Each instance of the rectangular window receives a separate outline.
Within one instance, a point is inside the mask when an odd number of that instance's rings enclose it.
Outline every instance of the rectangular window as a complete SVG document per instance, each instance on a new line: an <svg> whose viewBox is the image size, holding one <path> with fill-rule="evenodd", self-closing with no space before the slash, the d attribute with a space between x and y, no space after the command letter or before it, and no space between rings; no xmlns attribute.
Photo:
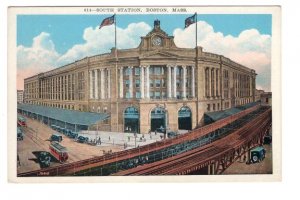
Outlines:
<svg viewBox="0 0 300 200"><path fill-rule="evenodd" d="M129 88L130 82L129 80L126 80L125 83L126 88Z"/></svg>
<svg viewBox="0 0 300 200"><path fill-rule="evenodd" d="M207 111L210 111L210 104L207 104Z"/></svg>
<svg viewBox="0 0 300 200"><path fill-rule="evenodd" d="M181 83L181 81L177 79L176 82L176 86L179 87L180 87Z"/></svg>
<svg viewBox="0 0 300 200"><path fill-rule="evenodd" d="M181 92L177 91L176 94L178 100L181 96Z"/></svg>
<svg viewBox="0 0 300 200"><path fill-rule="evenodd" d="M150 75L153 75L154 73L154 67L150 67L149 71Z"/></svg>
<svg viewBox="0 0 300 200"><path fill-rule="evenodd" d="M161 81L159 80L155 80L155 85L156 87L160 87L161 85Z"/></svg>
<svg viewBox="0 0 300 200"><path fill-rule="evenodd" d="M162 98L166 98L167 96L166 97L166 92L162 92Z"/></svg>
<svg viewBox="0 0 300 200"><path fill-rule="evenodd" d="M161 98L160 93L161 92L155 92L155 99L160 99Z"/></svg>
<svg viewBox="0 0 300 200"><path fill-rule="evenodd" d="M140 92L136 92L136 97L137 99L141 98L141 93Z"/></svg>
<svg viewBox="0 0 300 200"><path fill-rule="evenodd" d="M135 75L140 75L140 69L141 68L137 67L135 69Z"/></svg>
<svg viewBox="0 0 300 200"><path fill-rule="evenodd" d="M128 92L127 91L125 97L128 98L130 98L130 93Z"/></svg>
<svg viewBox="0 0 300 200"><path fill-rule="evenodd" d="M140 80L135 80L135 84L136 88L139 88L140 86Z"/></svg>
<svg viewBox="0 0 300 200"><path fill-rule="evenodd" d="M150 92L150 98L153 99L154 97L154 92Z"/></svg>
<svg viewBox="0 0 300 200"><path fill-rule="evenodd" d="M155 75L161 75L161 67L155 67Z"/></svg>
<svg viewBox="0 0 300 200"><path fill-rule="evenodd" d="M125 75L130 75L131 69L130 68L126 68L125 71Z"/></svg>
<svg viewBox="0 0 300 200"><path fill-rule="evenodd" d="M176 67L176 74L178 77L181 73L181 69L178 67Z"/></svg>
<svg viewBox="0 0 300 200"><path fill-rule="evenodd" d="M161 80L162 86L162 87L166 87L166 83L164 79Z"/></svg>
<svg viewBox="0 0 300 200"><path fill-rule="evenodd" d="M153 88L154 86L153 80L150 80L150 87Z"/></svg>

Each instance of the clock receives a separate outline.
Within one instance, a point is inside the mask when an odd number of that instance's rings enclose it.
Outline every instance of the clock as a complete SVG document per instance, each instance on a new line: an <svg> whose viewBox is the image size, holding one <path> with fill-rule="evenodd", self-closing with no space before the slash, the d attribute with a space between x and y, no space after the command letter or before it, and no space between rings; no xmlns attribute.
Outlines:
<svg viewBox="0 0 300 200"><path fill-rule="evenodd" d="M162 38L161 38L157 36L152 39L152 44L155 46L161 46L162 44Z"/></svg>

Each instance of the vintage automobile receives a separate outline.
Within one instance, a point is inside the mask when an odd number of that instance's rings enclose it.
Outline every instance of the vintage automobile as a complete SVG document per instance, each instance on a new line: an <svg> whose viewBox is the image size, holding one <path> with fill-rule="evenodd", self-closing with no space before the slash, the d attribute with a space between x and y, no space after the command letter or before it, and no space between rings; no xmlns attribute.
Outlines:
<svg viewBox="0 0 300 200"><path fill-rule="evenodd" d="M49 140L52 142L53 141L61 142L63 140L62 136L56 133L57 134L52 134Z"/></svg>
<svg viewBox="0 0 300 200"><path fill-rule="evenodd" d="M88 137L80 136L77 137L77 142L82 143L87 143L88 141Z"/></svg>
<svg viewBox="0 0 300 200"><path fill-rule="evenodd" d="M76 139L78 137L78 133L71 131L70 132L68 135L68 137L73 138L71 139Z"/></svg>
<svg viewBox="0 0 300 200"><path fill-rule="evenodd" d="M272 142L272 136L270 135L266 135L264 138L264 144L271 144Z"/></svg>
<svg viewBox="0 0 300 200"><path fill-rule="evenodd" d="M166 129L162 127L159 128L158 129L157 127L156 132L161 133L165 133L166 131Z"/></svg>
<svg viewBox="0 0 300 200"><path fill-rule="evenodd" d="M177 136L178 134L175 132L171 131L167 133L167 137L169 138L173 138Z"/></svg>
<svg viewBox="0 0 300 200"><path fill-rule="evenodd" d="M23 140L24 135L22 129L19 127L17 127L17 140L20 141L18 140Z"/></svg>
<svg viewBox="0 0 300 200"><path fill-rule="evenodd" d="M40 152L40 154L38 156L38 160L40 164L41 168L49 167L51 163L51 156L49 152L48 152L42 151L44 152Z"/></svg>
<svg viewBox="0 0 300 200"><path fill-rule="evenodd" d="M256 147L254 149L250 150L250 159L251 163L254 163L261 162L265 157L266 150L265 149L263 146L260 146Z"/></svg>

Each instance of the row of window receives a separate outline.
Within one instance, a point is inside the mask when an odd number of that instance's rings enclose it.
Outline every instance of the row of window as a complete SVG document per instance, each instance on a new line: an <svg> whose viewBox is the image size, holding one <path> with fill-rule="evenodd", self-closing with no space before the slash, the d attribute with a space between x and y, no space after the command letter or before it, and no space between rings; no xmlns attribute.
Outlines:
<svg viewBox="0 0 300 200"><path fill-rule="evenodd" d="M166 71L166 67L162 66L150 66L149 69L149 74L152 75L163 75L165 74L167 70ZM125 68L125 75L129 76L131 72L131 69L133 69L133 75L138 76L139 76L141 72L141 68L139 67L135 67L133 68ZM184 72L182 72L182 68L181 67L177 67L176 70L176 75L180 75Z"/></svg>
<svg viewBox="0 0 300 200"><path fill-rule="evenodd" d="M154 91L150 91L150 99L165 99L167 98L167 94L166 92ZM141 94L138 90L136 93L135 91L135 97L136 99L140 99L141 98ZM178 91L176 93L177 99L183 98L182 97L182 92ZM125 98L131 98L130 96L130 92L126 92L125 94ZM186 97L188 98L189 96L187 93Z"/></svg>

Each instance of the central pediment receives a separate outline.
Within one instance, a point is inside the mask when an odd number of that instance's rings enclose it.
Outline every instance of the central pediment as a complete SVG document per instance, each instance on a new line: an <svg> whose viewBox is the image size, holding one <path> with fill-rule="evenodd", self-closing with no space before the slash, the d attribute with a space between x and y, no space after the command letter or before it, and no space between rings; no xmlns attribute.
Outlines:
<svg viewBox="0 0 300 200"><path fill-rule="evenodd" d="M155 51L153 52L149 52L145 53L140 56L140 59L177 59L178 57L178 55L170 53L171 52Z"/></svg>

